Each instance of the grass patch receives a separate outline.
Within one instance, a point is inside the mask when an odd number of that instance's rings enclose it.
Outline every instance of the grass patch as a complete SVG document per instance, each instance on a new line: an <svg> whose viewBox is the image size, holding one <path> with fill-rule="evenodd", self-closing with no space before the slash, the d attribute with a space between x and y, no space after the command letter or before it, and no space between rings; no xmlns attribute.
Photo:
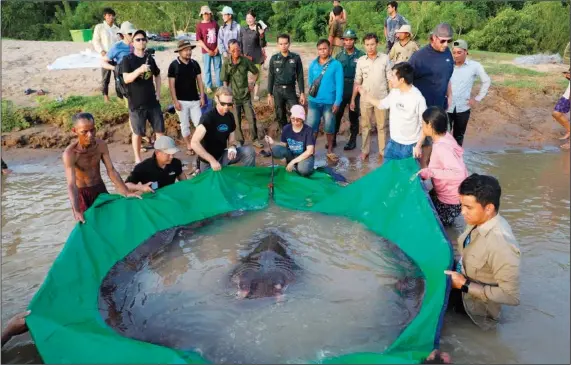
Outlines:
<svg viewBox="0 0 571 365"><path fill-rule="evenodd" d="M44 123L56 125L66 130L71 129L72 125L71 117L75 114L81 112L87 112L93 115L96 123L96 127L100 128L104 125L112 125L124 122L128 117L128 111L123 100L116 98L112 98L111 102L105 103L101 95L95 96L71 96L64 99L60 102L56 100L52 100L45 97L38 97L37 99L39 106L31 111L33 118L40 120Z"/></svg>
<svg viewBox="0 0 571 365"><path fill-rule="evenodd" d="M525 89L529 89L538 90L543 88L543 85L539 83L535 80L504 80L502 81L494 83L499 86L511 87L516 88Z"/></svg>
<svg viewBox="0 0 571 365"><path fill-rule="evenodd" d="M539 76L545 76L547 73L537 71L508 64L492 63L494 64L488 64L484 65L486 72L490 75L503 75L524 76L528 76L532 77Z"/></svg>
<svg viewBox="0 0 571 365"><path fill-rule="evenodd" d="M29 128L30 124L26 118L25 113L23 109L16 108L12 102L8 100L1 100L1 131L2 133Z"/></svg>
<svg viewBox="0 0 571 365"><path fill-rule="evenodd" d="M564 90L566 89L569 84L569 80L564 79L561 79L557 80L557 85Z"/></svg>

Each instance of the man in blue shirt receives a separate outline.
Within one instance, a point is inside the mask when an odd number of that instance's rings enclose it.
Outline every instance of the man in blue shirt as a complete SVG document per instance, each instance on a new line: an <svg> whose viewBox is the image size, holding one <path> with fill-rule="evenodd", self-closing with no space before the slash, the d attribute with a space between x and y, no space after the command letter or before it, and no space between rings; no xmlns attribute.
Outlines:
<svg viewBox="0 0 571 365"><path fill-rule="evenodd" d="M338 112L343 96L343 69L341 63L330 56L330 43L327 39L322 39L317 42L318 57L310 64L308 72L308 79L310 87L309 92L308 125L312 127L316 139L319 130L319 126L322 118L324 119L324 130L327 136L327 158L334 162L338 162L338 157L333 151L336 119L334 115ZM317 87L317 93L311 93Z"/></svg>
<svg viewBox="0 0 571 365"><path fill-rule="evenodd" d="M426 107L436 106L441 108L447 110L452 98L452 90L450 80L454 70L454 62L452 54L448 46L452 42L453 32L451 26L446 23L439 23L430 35L430 43L414 53L408 61L412 66L414 70L414 77L413 84L421 93L424 97L426 102ZM422 167L426 167L430 158L432 141L430 137L426 137L422 146L426 148L421 152L415 148L414 153L414 157L421 158L420 162Z"/></svg>
<svg viewBox="0 0 571 365"><path fill-rule="evenodd" d="M431 35L430 44L422 48L411 56L409 63L414 67L414 78L413 85L420 90L426 101L427 107L433 106L437 106L447 110L448 106L448 102L451 98L451 89L450 80L454 70L454 62L452 54L448 46L452 40L453 34L451 26L446 23L440 23L434 30Z"/></svg>
<svg viewBox="0 0 571 365"><path fill-rule="evenodd" d="M136 30L132 23L126 21L121 24L121 27L118 33L122 35L123 39L113 45L103 59L103 68L114 72L114 76L116 80L117 74L116 66L120 64L123 58L131 53L132 53L132 40L133 34ZM118 95L121 99L123 96L119 91L116 86L117 97Z"/></svg>

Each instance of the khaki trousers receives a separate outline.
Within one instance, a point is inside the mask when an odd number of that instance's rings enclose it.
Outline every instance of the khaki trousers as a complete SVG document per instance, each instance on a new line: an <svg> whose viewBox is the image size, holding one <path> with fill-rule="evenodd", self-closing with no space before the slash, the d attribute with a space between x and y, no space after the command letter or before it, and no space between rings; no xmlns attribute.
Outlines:
<svg viewBox="0 0 571 365"><path fill-rule="evenodd" d="M383 155L386 144L390 138L387 114L388 110L380 109L365 101L361 101L360 106L361 115L360 122L362 142L361 152L368 155L370 151L370 141L371 119L375 121L377 130L379 153Z"/></svg>

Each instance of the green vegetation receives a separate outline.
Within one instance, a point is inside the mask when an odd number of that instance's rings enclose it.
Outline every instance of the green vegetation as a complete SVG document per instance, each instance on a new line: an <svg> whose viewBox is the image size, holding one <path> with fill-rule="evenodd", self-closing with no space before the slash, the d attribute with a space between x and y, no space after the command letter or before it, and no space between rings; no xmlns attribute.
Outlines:
<svg viewBox="0 0 571 365"><path fill-rule="evenodd" d="M507 76L505 75L524 76L544 76L545 73L509 64L497 63L491 64L483 64L484 68L489 75L502 75Z"/></svg>
<svg viewBox="0 0 571 365"><path fill-rule="evenodd" d="M411 24L417 41L424 42L435 25L441 22L449 22L454 29L456 38L464 37L474 49L508 53L529 54L544 52L561 53L569 40L570 24L570 0L544 2L540 1L508 1L504 2L474 0L470 1L424 1L400 2L399 11ZM230 3L221 1L197 2L156 1L134 2L112 1L87 1L33 2L17 0L1 2L1 24L2 36L18 39L51 40L72 40L68 30L90 28L102 21L102 9L108 5L116 10L118 23L128 20L137 26L153 32L171 31L194 32L201 4L209 4L216 19L220 22L219 10ZM313 42L327 35L327 20L333 4L329 1L319 2L305 0L301 1L244 1L231 3L237 21L244 25L246 12L251 8L257 13L257 18L269 24L268 39L272 42L278 33L288 32L296 42ZM384 42L383 31L387 1L354 1L346 0L341 3L348 13L348 25L361 36L369 32L375 32Z"/></svg>
<svg viewBox="0 0 571 365"><path fill-rule="evenodd" d="M495 83L496 86L500 86L517 88L528 89L542 89L543 85L542 84L537 82L537 80L529 79L508 79L506 80L500 81Z"/></svg>
<svg viewBox="0 0 571 365"><path fill-rule="evenodd" d="M15 107L11 101L6 100L2 100L1 105L1 129L2 133L11 131L24 129L29 127L30 123L26 120L25 115L22 110Z"/></svg>
<svg viewBox="0 0 571 365"><path fill-rule="evenodd" d="M93 114L98 128L104 125L113 125L123 123L128 117L128 111L123 100L115 98L109 103L105 103L101 96L71 96L60 102L43 97L38 97L39 106L32 111L34 117L43 122L59 126L68 131L72 126L71 119L74 114L85 111Z"/></svg>

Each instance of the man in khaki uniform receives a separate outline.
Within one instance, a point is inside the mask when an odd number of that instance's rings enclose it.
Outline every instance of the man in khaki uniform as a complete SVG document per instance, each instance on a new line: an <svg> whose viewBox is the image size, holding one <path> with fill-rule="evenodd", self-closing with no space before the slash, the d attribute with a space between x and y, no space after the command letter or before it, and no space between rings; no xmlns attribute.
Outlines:
<svg viewBox="0 0 571 365"><path fill-rule="evenodd" d="M455 267L456 271L445 271L451 277L453 290L450 294L449 306L459 312L466 313L474 323L484 330L495 328L499 320L502 304L516 306L520 304L520 283L519 278L521 254L519 247L508 222L498 212L501 193L501 188L498 181L494 177L474 174L463 181L459 188L460 199L462 206L462 213L467 224L466 231L458 238L458 248L461 258Z"/></svg>
<svg viewBox="0 0 571 365"><path fill-rule="evenodd" d="M376 99L383 100L389 93L388 81L392 72L389 59L387 55L377 51L378 43L378 36L372 33L370 33L364 36L364 42L366 54L358 59L356 69L354 88L350 108L351 110L355 110L355 101L358 94L358 88L359 86ZM361 154L361 159L365 159L369 156L370 148L370 140L371 118L374 117L377 128L379 151L379 157L383 156L386 143L389 139L389 131L386 110L379 109L378 106L373 105L361 99L360 103L361 115L360 121L362 141Z"/></svg>
<svg viewBox="0 0 571 365"><path fill-rule="evenodd" d="M411 25L405 24L399 28L396 32L396 36L398 40L394 44L389 53L389 57L392 63L395 64L402 62L406 62L409 60L413 53L419 50L418 44L410 38L412 37L411 30Z"/></svg>

